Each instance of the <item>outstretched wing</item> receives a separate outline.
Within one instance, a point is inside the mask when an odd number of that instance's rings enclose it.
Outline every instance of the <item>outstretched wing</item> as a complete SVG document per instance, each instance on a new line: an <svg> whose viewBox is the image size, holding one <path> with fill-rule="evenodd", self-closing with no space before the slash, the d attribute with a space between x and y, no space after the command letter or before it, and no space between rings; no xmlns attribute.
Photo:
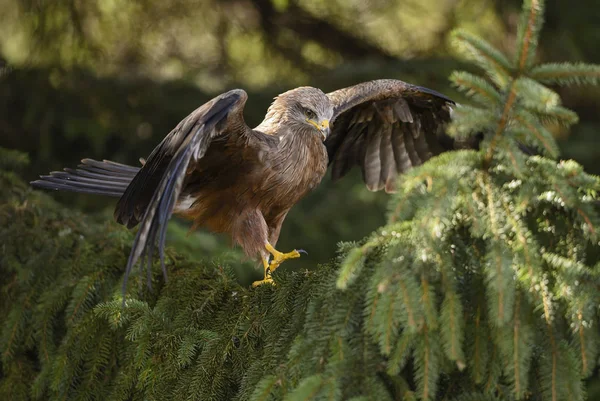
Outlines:
<svg viewBox="0 0 600 401"><path fill-rule="evenodd" d="M445 151L460 148L474 148L478 146L477 139L461 142L453 139L445 133L445 126L450 120L451 107L455 104L452 100L435 91L396 80L385 79L367 82L332 92L328 94L334 109L332 120L332 132L325 142L332 167L332 176L334 180L343 176L355 165L359 165L362 171L364 180L368 188L374 191L384 189L388 192L392 192L398 175L413 167L421 164L433 156Z"/></svg>
<svg viewBox="0 0 600 401"><path fill-rule="evenodd" d="M157 242L162 268L166 278L164 262L164 246L167 223L172 214L187 172L193 170L196 162L203 157L211 142L215 138L234 135L246 135L250 129L243 120L243 110L247 97L246 92L238 89L227 92L213 99L194 111L177 125L152 152L146 162L133 179L116 206L114 216L119 223L132 227L140 223L140 227L133 244L127 264L123 286L125 291L127 278L136 262L142 257L141 268L146 257L148 261L148 275L155 246Z"/></svg>

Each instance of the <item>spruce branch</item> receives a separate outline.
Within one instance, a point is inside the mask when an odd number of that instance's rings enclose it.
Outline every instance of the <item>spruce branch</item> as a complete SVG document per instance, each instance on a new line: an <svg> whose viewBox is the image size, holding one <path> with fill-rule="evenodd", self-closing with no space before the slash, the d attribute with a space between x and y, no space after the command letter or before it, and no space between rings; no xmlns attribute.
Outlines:
<svg viewBox="0 0 600 401"><path fill-rule="evenodd" d="M460 317L464 315L461 301L458 295L453 291L447 291L441 309L441 328L443 339L444 350L447 356L450 360L455 362L459 370L463 370L466 366L463 352L464 322Z"/></svg>
<svg viewBox="0 0 600 401"><path fill-rule="evenodd" d="M532 145L546 153L553 158L557 157L559 153L559 150L555 140L551 133L530 113L524 110L520 110L515 113L514 119L520 125L511 129L512 133L516 139L521 141L526 144Z"/></svg>
<svg viewBox="0 0 600 401"><path fill-rule="evenodd" d="M483 78L479 76L463 71L456 71L451 74L450 80L459 90L463 92L473 100L482 105L486 106L492 103L499 104L502 100L500 94L495 87Z"/></svg>
<svg viewBox="0 0 600 401"><path fill-rule="evenodd" d="M584 85L600 85L600 66L582 63L564 63L548 63L533 67L528 74L529 77L539 82L546 84L554 84L563 86Z"/></svg>
<svg viewBox="0 0 600 401"><path fill-rule="evenodd" d="M486 158L486 165L490 166L497 152L501 136L512 136L512 140L526 140L527 135L520 135L523 129L533 131L543 148L551 157L556 157L557 147L553 138L545 133L544 124L558 124L567 127L578 122L577 116L572 111L560 106L558 94L542 84L552 83L565 84L598 84L599 67L585 64L556 64L535 65L535 57L539 35L543 21L544 2L540 0L525 0L523 6L517 39L517 51L512 62L505 58L500 51L462 31L454 32L452 43L458 54L476 62L492 80L494 87L469 73L455 73L451 78L456 86L476 102L488 109L490 115L497 115L497 124L492 127L483 123L485 112L480 110L466 109L456 114L455 122L449 133L465 135L471 132L490 132L490 141L487 147ZM474 125L475 118L479 118L483 122ZM523 114L528 114L534 117L523 119ZM501 146L505 151L508 146Z"/></svg>
<svg viewBox="0 0 600 401"><path fill-rule="evenodd" d="M458 53L470 61L474 62L486 72L497 86L502 87L508 83L511 72L512 66L509 60L499 51L490 44L478 37L464 30L456 30L452 32L451 42Z"/></svg>
<svg viewBox="0 0 600 401"><path fill-rule="evenodd" d="M544 0L524 0L522 10L520 22L517 35L517 39L518 49L516 53L517 58L516 63L518 75L522 75L527 69L531 67L534 61L537 49L539 34L542 28L543 20Z"/></svg>
<svg viewBox="0 0 600 401"><path fill-rule="evenodd" d="M390 356L388 363L387 373L391 376L397 376L405 366L409 358L415 342L417 335L406 330L401 333Z"/></svg>

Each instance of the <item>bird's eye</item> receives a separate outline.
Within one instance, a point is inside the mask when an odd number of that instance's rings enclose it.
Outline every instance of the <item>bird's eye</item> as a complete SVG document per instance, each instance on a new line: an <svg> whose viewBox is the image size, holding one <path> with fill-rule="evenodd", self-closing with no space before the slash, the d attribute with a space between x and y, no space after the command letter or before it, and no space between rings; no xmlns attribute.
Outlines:
<svg viewBox="0 0 600 401"><path fill-rule="evenodd" d="M305 109L305 116L309 119L313 120L317 117L315 112L314 111L309 109Z"/></svg>

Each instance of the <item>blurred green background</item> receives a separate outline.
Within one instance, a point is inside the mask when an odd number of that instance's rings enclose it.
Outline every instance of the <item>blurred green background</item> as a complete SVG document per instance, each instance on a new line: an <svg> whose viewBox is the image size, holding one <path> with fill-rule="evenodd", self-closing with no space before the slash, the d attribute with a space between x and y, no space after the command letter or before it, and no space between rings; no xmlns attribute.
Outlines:
<svg viewBox="0 0 600 401"><path fill-rule="evenodd" d="M259 124L273 96L297 85L314 85L328 91L370 79L396 78L436 89L462 101L462 97L448 85L447 77L453 69L465 67L450 54L446 35L455 27L467 28L511 53L521 1L515 0L189 0L0 0L0 146L28 152L32 164L23 174L29 180L53 170L76 165L82 157L105 158L135 165L188 113L216 94L239 86L249 93L245 119L252 126ZM338 241L358 240L385 222L387 195L367 192L357 172L335 184L326 179L321 187L294 208L284 224L279 249L304 248L310 255L286 264L287 268L310 268L334 258ZM549 1L539 57L544 61L579 61L600 63L600 8L595 0ZM576 88L561 92L565 105L578 112L582 120L570 133L556 129L564 158L575 158L591 172L600 173L600 106L598 89ZM226 239L201 231L187 235L187 223L174 221L169 228L169 244L195 258L236 265L242 282L249 282L262 274L247 260L240 267L241 252L229 249ZM115 200L73 194L55 194L60 201L110 220Z"/></svg>

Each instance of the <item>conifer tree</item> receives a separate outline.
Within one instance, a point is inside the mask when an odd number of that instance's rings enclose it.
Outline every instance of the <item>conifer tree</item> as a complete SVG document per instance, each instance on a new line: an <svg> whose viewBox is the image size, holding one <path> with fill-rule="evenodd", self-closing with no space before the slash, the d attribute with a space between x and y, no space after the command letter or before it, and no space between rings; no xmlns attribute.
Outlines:
<svg viewBox="0 0 600 401"><path fill-rule="evenodd" d="M468 401L533 400L585 400L584 380L598 370L600 283L600 221L596 205L600 179L585 173L575 161L557 161L558 150L549 126L575 124L578 116L561 105L559 95L549 86L599 84L600 67L580 64L536 64L536 46L542 24L543 0L525 0L515 54L509 58L488 43L464 31L453 32L452 43L459 54L482 69L484 76L456 71L450 80L474 102L456 107L450 132L456 136L483 133L482 150L446 153L401 177L398 193L391 198L387 224L359 243L341 243L338 259L311 272L274 272L275 287L241 288L225 266L196 266L168 250L169 282L164 284L158 267L154 271L154 292L144 287L145 274L131 280L123 307L120 282L133 235L113 223L102 223L56 205L44 194L33 192L11 172L0 172L0 229L0 315L3 321L0 336L0 399L17 400L369 400L445 400ZM19 155L2 152L3 170L19 168L26 161Z"/></svg>

